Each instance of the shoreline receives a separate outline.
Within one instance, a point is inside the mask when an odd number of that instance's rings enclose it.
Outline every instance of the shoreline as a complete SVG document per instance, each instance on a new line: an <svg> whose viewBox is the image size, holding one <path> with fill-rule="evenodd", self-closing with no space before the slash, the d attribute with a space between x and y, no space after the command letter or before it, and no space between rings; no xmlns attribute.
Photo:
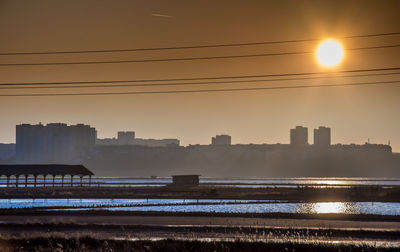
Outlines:
<svg viewBox="0 0 400 252"><path fill-rule="evenodd" d="M122 217L158 217L205 218L226 218L269 219L281 219L304 220L349 221L364 222L362 221L377 222L398 222L400 226L400 215L387 215L365 214L354 214L332 213L309 214L303 213L232 213L204 212L179 212L157 211L123 211L95 210L57 211L45 211L28 208L21 209L0 209L0 221L7 221L6 216L14 216L19 218L23 215L25 219L32 217L41 217L50 218L58 217L61 219L67 216L80 218L100 216L101 217L109 217L110 219L121 216Z"/></svg>
<svg viewBox="0 0 400 252"><path fill-rule="evenodd" d="M0 199L43 198L121 198L162 199L226 199L249 200L282 200L308 202L330 202L335 201L348 202L352 201L363 202L400 202L400 186L386 186L368 185L345 188L336 188L312 186L308 186L293 188L245 188L230 186L213 186L199 185L201 186L189 187L163 186L161 187L148 186L144 187L58 187L16 188L0 188Z"/></svg>

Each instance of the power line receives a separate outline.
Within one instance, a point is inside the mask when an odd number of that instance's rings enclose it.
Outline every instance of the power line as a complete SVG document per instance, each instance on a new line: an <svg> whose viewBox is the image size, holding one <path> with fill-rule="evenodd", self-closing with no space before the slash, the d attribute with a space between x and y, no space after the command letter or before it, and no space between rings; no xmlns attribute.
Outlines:
<svg viewBox="0 0 400 252"><path fill-rule="evenodd" d="M157 94L167 94L190 93L199 93L222 92L247 91L264 90L294 89L307 88L337 87L354 86L377 85L400 84L400 80L393 81L373 82L352 83L340 84L311 85L284 86L266 87L244 88L210 89L184 90L153 91L146 91L124 92L113 92L91 93L51 93L29 94L0 94L0 97L28 97L59 96L89 96L112 95L134 95Z"/></svg>
<svg viewBox="0 0 400 252"><path fill-rule="evenodd" d="M335 78L339 77L343 78L364 77L379 76L400 75L400 72L395 73L381 73L365 74L342 76L327 76L311 77L289 78L268 79L254 80L223 81L192 82L174 83L166 83L130 84L106 85L90 85L68 86L62 85L58 86L19 86L23 84L4 87L0 87L0 89L7 90L14 89L57 89L74 88L72 89L81 88L105 88L128 87L143 87L166 86L188 86L194 85L229 84L252 83L265 82L288 81L309 80L320 79ZM106 83L114 83L112 80ZM116 81L116 83L120 83L120 81ZM52 84L51 82L46 84Z"/></svg>
<svg viewBox="0 0 400 252"><path fill-rule="evenodd" d="M288 43L309 42L322 40L322 38L313 38L311 39L287 40L254 42L242 43L219 44L207 45L195 45L187 46L165 47L143 48L117 49L93 50L82 50L60 51L53 51L31 52L4 52L0 53L1 56L10 55L35 55L58 54L71 54L94 53L109 53L126 52L149 51L175 50L186 49L216 48L223 47L251 46L262 45L279 44ZM387 36L400 35L400 32L392 32L388 33L383 33L371 34L357 35L338 37L340 39L365 38L370 37L378 37Z"/></svg>
<svg viewBox="0 0 400 252"><path fill-rule="evenodd" d="M256 78L261 78L284 77L293 76L316 75L327 75L338 74L357 73L385 71L396 71L400 70L400 67L389 67L385 68L376 68L360 69L344 70L332 72L333 71L317 72L288 73L274 74L246 75L223 76L205 77L181 78L150 79L124 80L102 81L87 81L53 82L26 82L0 83L0 86L21 85L54 85L71 84L75 84L114 83L136 83L157 82L180 81L191 81L210 80L233 79Z"/></svg>
<svg viewBox="0 0 400 252"><path fill-rule="evenodd" d="M216 56L196 57L174 58L148 59L127 60L105 61L90 61L68 62L52 62L30 63L4 63L0 64L0 66L34 66L67 65L78 65L101 64L112 64L135 63L163 62L180 61L208 60L226 59L241 58L268 57L271 56L281 56L294 55L311 54L315 52L284 52L276 53L254 54L236 55ZM379 49L393 48L400 47L400 44L395 44L393 45L373 46L367 47L363 47L345 49L348 51L362 50Z"/></svg>

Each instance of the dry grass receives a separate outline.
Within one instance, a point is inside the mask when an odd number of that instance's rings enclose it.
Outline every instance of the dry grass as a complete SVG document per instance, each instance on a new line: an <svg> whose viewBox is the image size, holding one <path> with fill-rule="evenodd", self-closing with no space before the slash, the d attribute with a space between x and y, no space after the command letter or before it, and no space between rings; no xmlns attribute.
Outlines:
<svg viewBox="0 0 400 252"><path fill-rule="evenodd" d="M382 232L355 230L350 231L336 230L300 229L261 228L247 227L163 227L145 226L99 225L59 224L37 224L13 225L0 225L4 235L0 235L0 251L128 251L253 251L381 251L399 251L399 247L388 247L382 246L382 241L386 240L387 244L394 244L387 241L397 242L398 246L399 232ZM366 242L366 236L381 242L374 243L370 241ZM15 231L4 234L4 228ZM340 241L336 243L331 241Z"/></svg>
<svg viewBox="0 0 400 252"><path fill-rule="evenodd" d="M263 251L348 251L398 251L398 248L378 248L374 246L361 245L335 244L327 244L316 242L310 243L288 242L253 242L236 240L231 242L227 241L220 241L208 242L191 240L187 241L168 239L155 241L143 240L137 240L133 241L127 240L121 240L99 239L86 236L86 237L69 238L52 236L53 237L44 237L32 239L0 239L0 250L5 252L18 251L59 251L57 252L67 251L139 251L156 252L161 251L165 252L180 251L184 252L189 251L250 251L254 252Z"/></svg>

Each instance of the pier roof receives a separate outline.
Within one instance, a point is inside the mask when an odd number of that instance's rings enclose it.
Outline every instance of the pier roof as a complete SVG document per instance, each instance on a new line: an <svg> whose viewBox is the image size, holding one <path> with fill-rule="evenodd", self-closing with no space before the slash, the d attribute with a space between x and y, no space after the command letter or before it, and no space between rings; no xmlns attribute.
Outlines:
<svg viewBox="0 0 400 252"><path fill-rule="evenodd" d="M95 174L82 165L74 165L52 164L13 164L11 165L0 165L0 176L8 176L33 175L35 176L42 175L44 176L49 175L57 176L56 175L87 176Z"/></svg>

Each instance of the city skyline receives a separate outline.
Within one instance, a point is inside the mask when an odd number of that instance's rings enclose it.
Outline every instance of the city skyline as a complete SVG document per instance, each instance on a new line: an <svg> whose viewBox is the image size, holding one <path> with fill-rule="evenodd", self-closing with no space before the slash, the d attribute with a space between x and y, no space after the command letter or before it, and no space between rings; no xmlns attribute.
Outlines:
<svg viewBox="0 0 400 252"><path fill-rule="evenodd" d="M307 127L307 125L297 125L293 128L289 128L289 135L288 133L289 141L287 142L277 142L273 143L269 141L258 143L245 143L232 141L232 135L223 132L212 135L208 138L208 142L204 144L216 145L253 144L288 144L301 146L310 145L316 145L321 147L338 144L357 144L361 145L366 143L371 144L378 144L391 146L390 139L387 143L381 142L382 143L371 141L370 137L363 142L356 143L354 142L350 143L336 142L332 142L332 127L320 125L314 128ZM181 144L181 138L177 136L173 138L167 137L158 138L150 137L148 139L142 138L138 138L136 132L132 128L125 131L116 129L113 136L104 138L99 136L97 128L95 126L83 123L69 124L62 122L54 123L44 123L40 122L36 124L21 123L15 126L16 130L15 134L17 135L18 129L24 126L32 126L33 129L38 127L43 128L58 126L79 128L80 127L89 127L94 130L95 144L106 145L112 144L113 145L134 144L129 142L133 139L144 141L148 140L161 141L168 140L177 141L177 145L186 146L203 144L204 143L190 143L185 145ZM0 142L0 144L15 144L16 142L6 143ZM144 144L144 142L138 142L139 145ZM115 141L121 141L118 143Z"/></svg>
<svg viewBox="0 0 400 252"><path fill-rule="evenodd" d="M321 176L325 173L331 176L338 172L343 176L373 176L379 172L386 175L394 174L400 153L394 153L389 145L366 142L362 144L331 144L331 128L320 126L314 130L314 143L308 132L308 128L303 126L296 126L286 131L290 138L290 143L263 143L259 144L233 143L230 135L223 134L211 136L207 144L200 144L196 143L185 146L180 145L179 139L150 139L136 138L136 131L118 131L115 138L102 139L96 137L97 133L94 126L82 124L70 125L63 123L54 123L44 124L40 123L35 125L25 124L16 125L16 137L17 141L15 145L0 145L0 162L4 164L65 164L76 165L83 164L95 173L104 176L150 176L154 174L165 176L172 172L202 174L209 176L221 176L227 172L246 177L250 174L262 176L268 173L277 176ZM380 170L374 169L379 162Z"/></svg>

